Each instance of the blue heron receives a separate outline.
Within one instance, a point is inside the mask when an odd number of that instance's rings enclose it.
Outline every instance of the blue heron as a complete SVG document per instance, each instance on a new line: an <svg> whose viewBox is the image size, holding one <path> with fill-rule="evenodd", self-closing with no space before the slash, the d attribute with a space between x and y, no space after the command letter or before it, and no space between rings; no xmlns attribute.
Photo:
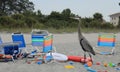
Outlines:
<svg viewBox="0 0 120 72"><path fill-rule="evenodd" d="M79 20L78 28L78 32L79 42L84 52L84 63L86 58L86 53L87 51L89 55L91 59L92 59L92 58L91 54L95 55L95 50L94 52L93 48L88 41L82 34L80 29L80 25L82 22L81 23L81 18L80 17L76 18ZM94 61L92 60L91 60L92 62Z"/></svg>

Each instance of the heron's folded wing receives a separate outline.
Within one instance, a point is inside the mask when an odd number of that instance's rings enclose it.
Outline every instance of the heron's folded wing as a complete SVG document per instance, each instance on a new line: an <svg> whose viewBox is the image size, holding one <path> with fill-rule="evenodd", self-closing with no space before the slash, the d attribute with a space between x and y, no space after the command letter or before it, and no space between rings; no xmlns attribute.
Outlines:
<svg viewBox="0 0 120 72"><path fill-rule="evenodd" d="M81 42L82 45L84 49L88 52L93 53L91 54L95 55L95 53L93 49L93 48L88 41L84 38Z"/></svg>

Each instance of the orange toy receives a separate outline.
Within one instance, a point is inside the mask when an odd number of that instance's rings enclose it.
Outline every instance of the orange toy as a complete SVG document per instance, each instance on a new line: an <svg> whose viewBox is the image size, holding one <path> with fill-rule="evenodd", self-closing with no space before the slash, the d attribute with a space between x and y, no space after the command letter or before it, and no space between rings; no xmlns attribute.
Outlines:
<svg viewBox="0 0 120 72"><path fill-rule="evenodd" d="M88 61L87 64L90 68L92 66L92 62L90 61Z"/></svg>
<svg viewBox="0 0 120 72"><path fill-rule="evenodd" d="M107 67L109 65L106 63L104 63L104 66Z"/></svg>

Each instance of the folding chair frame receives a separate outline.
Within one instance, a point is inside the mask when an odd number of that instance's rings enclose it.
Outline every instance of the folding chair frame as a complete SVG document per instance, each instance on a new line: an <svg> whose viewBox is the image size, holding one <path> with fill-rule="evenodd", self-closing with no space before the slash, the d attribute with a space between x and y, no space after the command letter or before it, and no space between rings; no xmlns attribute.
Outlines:
<svg viewBox="0 0 120 72"><path fill-rule="evenodd" d="M114 54L115 47L115 43L116 35L112 33L113 34L109 33L100 33L98 37L98 43L96 47L96 48L103 47L111 47L112 48L111 52L100 52L96 51L97 53L102 54Z"/></svg>

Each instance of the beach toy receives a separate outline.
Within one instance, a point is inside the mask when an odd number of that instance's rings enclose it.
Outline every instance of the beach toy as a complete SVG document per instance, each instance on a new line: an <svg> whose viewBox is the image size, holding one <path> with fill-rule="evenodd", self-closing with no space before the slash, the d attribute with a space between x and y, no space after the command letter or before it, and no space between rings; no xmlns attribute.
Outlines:
<svg viewBox="0 0 120 72"><path fill-rule="evenodd" d="M96 72L102 72L100 70Z"/></svg>
<svg viewBox="0 0 120 72"><path fill-rule="evenodd" d="M111 67L115 67L116 65L115 64L110 62L109 65Z"/></svg>
<svg viewBox="0 0 120 72"><path fill-rule="evenodd" d="M75 63L72 61L70 61L69 64L72 65Z"/></svg>
<svg viewBox="0 0 120 72"><path fill-rule="evenodd" d="M120 70L120 68L115 68L115 70Z"/></svg>
<svg viewBox="0 0 120 72"><path fill-rule="evenodd" d="M91 68L86 64L84 64L84 68L89 72L97 72L97 71Z"/></svg>
<svg viewBox="0 0 120 72"><path fill-rule="evenodd" d="M109 65L106 63L103 64L105 68L106 67Z"/></svg>
<svg viewBox="0 0 120 72"><path fill-rule="evenodd" d="M38 66L39 65L43 63L40 61L37 62Z"/></svg>
<svg viewBox="0 0 120 72"><path fill-rule="evenodd" d="M31 64L31 62L27 62L27 64Z"/></svg>
<svg viewBox="0 0 120 72"><path fill-rule="evenodd" d="M51 54L52 54L53 59L59 61L67 61L68 59L68 57L66 55L58 53L49 53L45 55L47 56L51 56Z"/></svg>
<svg viewBox="0 0 120 72"><path fill-rule="evenodd" d="M80 56L67 56L69 61L80 62L84 63L84 61L87 62L92 60L90 59L92 58L88 57L84 60L84 57Z"/></svg>
<svg viewBox="0 0 120 72"><path fill-rule="evenodd" d="M96 65L100 65L100 62L96 62Z"/></svg>
<svg viewBox="0 0 120 72"><path fill-rule="evenodd" d="M120 63L118 63L117 66L120 66Z"/></svg>
<svg viewBox="0 0 120 72"><path fill-rule="evenodd" d="M100 70L96 72L108 72L106 70L104 71L105 70Z"/></svg>
<svg viewBox="0 0 120 72"><path fill-rule="evenodd" d="M87 69L88 72L97 72L97 71L89 67Z"/></svg>
<svg viewBox="0 0 120 72"><path fill-rule="evenodd" d="M112 64L113 67L117 66L115 65L117 64Z"/></svg>
<svg viewBox="0 0 120 72"><path fill-rule="evenodd" d="M67 66L63 66L68 69L71 69L76 68L74 66L70 65L65 65Z"/></svg>
<svg viewBox="0 0 120 72"><path fill-rule="evenodd" d="M87 62L93 60L89 57L86 57L86 60L83 56L81 59L81 62L85 62L83 61ZM84 59L85 59L85 60L84 61Z"/></svg>
<svg viewBox="0 0 120 72"><path fill-rule="evenodd" d="M84 67L90 67L86 64L84 64Z"/></svg>
<svg viewBox="0 0 120 72"><path fill-rule="evenodd" d="M100 70L96 72L109 72L106 70L104 71Z"/></svg>
<svg viewBox="0 0 120 72"><path fill-rule="evenodd" d="M81 57L79 56L67 56L69 61L80 62L81 62Z"/></svg>
<svg viewBox="0 0 120 72"><path fill-rule="evenodd" d="M87 64L90 68L92 66L92 62L90 61L88 61Z"/></svg>
<svg viewBox="0 0 120 72"><path fill-rule="evenodd" d="M84 60L86 63L92 60L90 57L87 57L86 59L84 57L81 57L81 62L84 63ZM85 59L85 60L84 59Z"/></svg>
<svg viewBox="0 0 120 72"><path fill-rule="evenodd" d="M112 63L111 62L108 64L111 68L112 67Z"/></svg>
<svg viewBox="0 0 120 72"><path fill-rule="evenodd" d="M46 61L51 61L52 58L53 60L52 56L46 56L45 60L46 58Z"/></svg>

